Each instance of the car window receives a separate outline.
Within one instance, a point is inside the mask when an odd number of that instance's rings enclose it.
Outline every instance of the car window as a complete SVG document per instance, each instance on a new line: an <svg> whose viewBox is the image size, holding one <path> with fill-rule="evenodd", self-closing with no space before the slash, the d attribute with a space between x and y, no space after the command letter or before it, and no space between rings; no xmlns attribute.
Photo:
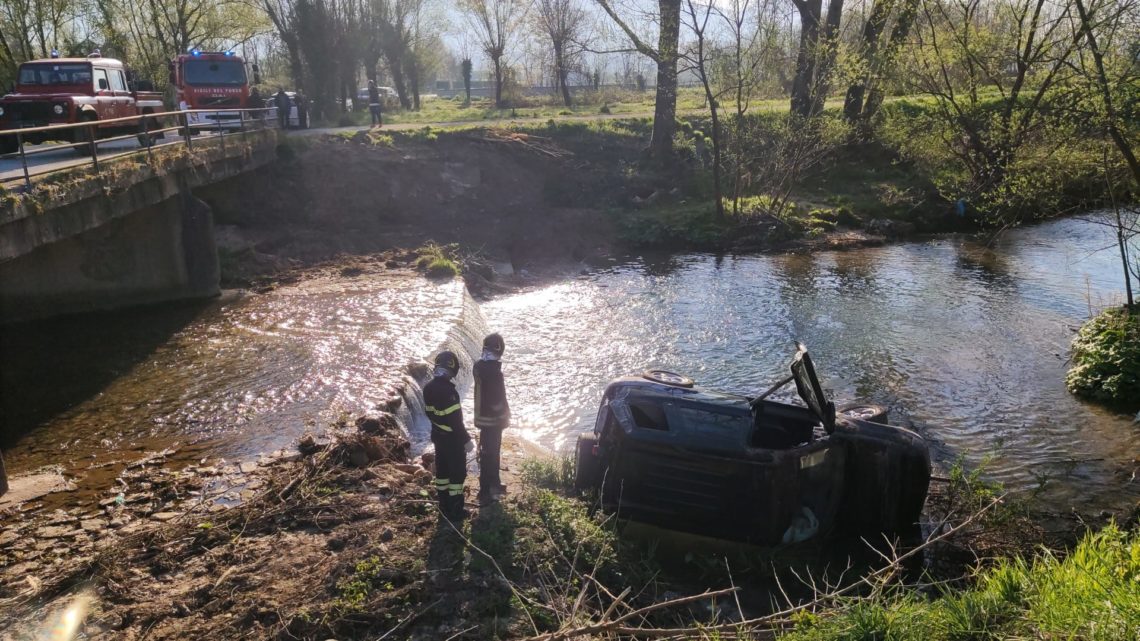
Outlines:
<svg viewBox="0 0 1140 641"><path fill-rule="evenodd" d="M634 401L629 404L630 411L635 423L639 428L665 431L669 431L669 426L664 409L659 405L651 403L646 403Z"/></svg>
<svg viewBox="0 0 1140 641"><path fill-rule="evenodd" d="M116 91L125 91L127 90L125 81L121 70L108 70L112 89Z"/></svg>
<svg viewBox="0 0 1140 641"><path fill-rule="evenodd" d="M78 63L38 63L21 65L19 71L18 84L25 85L74 85L87 84L91 82L90 64Z"/></svg>
<svg viewBox="0 0 1140 641"><path fill-rule="evenodd" d="M94 69L94 87L96 91L110 89L110 86L106 72L104 69Z"/></svg>

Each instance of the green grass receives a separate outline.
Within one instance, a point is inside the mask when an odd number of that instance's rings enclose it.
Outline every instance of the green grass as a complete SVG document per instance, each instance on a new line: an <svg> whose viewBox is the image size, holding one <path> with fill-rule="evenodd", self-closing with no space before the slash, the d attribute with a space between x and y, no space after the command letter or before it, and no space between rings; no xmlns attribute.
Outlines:
<svg viewBox="0 0 1140 641"><path fill-rule="evenodd" d="M458 276L461 272L457 256L457 247L453 245L442 246L431 243L417 250L419 256L414 264L416 269L433 278L449 278Z"/></svg>
<svg viewBox="0 0 1140 641"><path fill-rule="evenodd" d="M521 477L523 482L536 488L567 491L573 486L574 472L574 462L571 457L566 456L555 458L533 458L523 461L521 468Z"/></svg>
<svg viewBox="0 0 1140 641"><path fill-rule="evenodd" d="M945 641L1003 639L1079 639L1089 641L1123 641L1140 639L1140 535L1110 526L1099 532L1088 534L1066 558L1047 552L1030 561L1018 558L1002 560L978 574L972 587L959 591L948 590L931 599L905 588L876 599L853 599L840 603L835 609L801 617L795 630L779 638L788 641L837 641L844 640L909 641Z"/></svg>

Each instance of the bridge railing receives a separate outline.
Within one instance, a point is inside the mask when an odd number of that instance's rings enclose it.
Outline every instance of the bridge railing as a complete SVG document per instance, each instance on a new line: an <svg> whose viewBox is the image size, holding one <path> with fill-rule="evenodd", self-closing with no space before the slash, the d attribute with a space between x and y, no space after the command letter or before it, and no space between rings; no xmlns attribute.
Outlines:
<svg viewBox="0 0 1140 641"><path fill-rule="evenodd" d="M155 149L183 145L192 150L195 144L207 144L216 140L224 152L227 138L237 136L243 139L252 131L278 127L277 108L271 107L251 109L190 110L158 112L126 117L47 126L0 130L0 150L16 150L0 155L0 161L19 160L21 171L14 175L0 175L0 185L8 188L11 183L22 182L25 190L34 191L33 178L86 166L98 171L100 164L128 156L145 153L151 158ZM38 165L28 162L43 154L54 153L71 148L83 159L79 162L49 163ZM100 129L115 131L118 135L102 137ZM137 146L115 145L129 140L137 142ZM120 133L129 128L131 133Z"/></svg>

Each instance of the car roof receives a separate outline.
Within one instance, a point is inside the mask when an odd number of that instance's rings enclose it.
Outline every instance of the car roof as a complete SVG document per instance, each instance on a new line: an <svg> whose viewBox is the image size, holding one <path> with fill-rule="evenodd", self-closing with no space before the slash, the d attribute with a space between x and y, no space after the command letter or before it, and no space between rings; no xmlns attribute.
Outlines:
<svg viewBox="0 0 1140 641"><path fill-rule="evenodd" d="M97 64L101 66L122 67L123 63L118 59L98 57L93 57L89 58L53 58L29 60L20 64L75 64L84 63Z"/></svg>

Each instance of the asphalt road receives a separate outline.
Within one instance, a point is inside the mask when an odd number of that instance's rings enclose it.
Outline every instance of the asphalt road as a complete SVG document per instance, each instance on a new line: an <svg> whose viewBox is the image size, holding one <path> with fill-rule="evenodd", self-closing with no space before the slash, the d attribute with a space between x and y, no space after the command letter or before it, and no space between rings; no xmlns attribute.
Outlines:
<svg viewBox="0 0 1140 641"><path fill-rule="evenodd" d="M37 145L26 145L25 150L34 154L27 156L28 170L34 182L39 177L64 169L91 164L91 156L81 155L73 148L66 148L57 142ZM134 137L126 140L100 143L98 147L98 155L101 162L140 152L143 148ZM20 157L0 159L0 185L10 189L17 189L23 186L24 172ZM155 142L155 147L181 143L183 138L174 133L168 132L164 138ZM194 139L206 139L212 134L204 133L194 137Z"/></svg>
<svg viewBox="0 0 1140 641"><path fill-rule="evenodd" d="M61 145L50 143L39 145L28 145L27 150L35 153L27 157L29 171L34 182L37 177L73 167L91 164L90 156L81 156L72 148L55 148ZM435 128L464 126L501 127L513 124L533 124L547 119L516 118L491 120L418 123L404 123L385 125L382 130L397 131L415 130L428 126ZM0 184L10 189L21 189L23 182L23 168L19 157L0 160ZM138 152L142 149L136 139L131 139L99 144L99 159L104 161ZM652 116L651 112L643 114L595 114L554 117L555 121L590 121ZM369 129L365 126L296 130L289 131L289 135L316 135ZM181 142L181 138L168 132L165 138L156 142L156 147ZM210 137L210 133L202 133L194 139Z"/></svg>

